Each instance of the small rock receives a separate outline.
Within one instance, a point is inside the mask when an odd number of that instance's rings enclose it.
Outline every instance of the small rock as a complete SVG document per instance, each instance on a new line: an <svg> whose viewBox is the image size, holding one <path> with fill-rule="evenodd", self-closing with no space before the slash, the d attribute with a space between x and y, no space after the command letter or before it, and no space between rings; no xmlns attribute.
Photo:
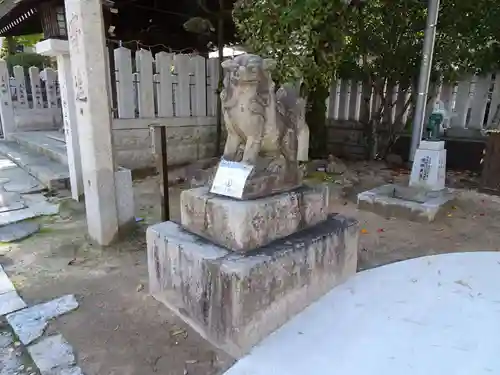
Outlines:
<svg viewBox="0 0 500 375"><path fill-rule="evenodd" d="M404 165L404 162L401 156L396 154L388 154L386 157L386 162L388 166L393 168L396 167L400 167Z"/></svg>
<svg viewBox="0 0 500 375"><path fill-rule="evenodd" d="M139 284L136 289L137 292L141 292L144 288L144 285L143 284Z"/></svg>
<svg viewBox="0 0 500 375"><path fill-rule="evenodd" d="M346 165L338 158L330 154L328 158L327 173L338 174L343 174L347 169Z"/></svg>
<svg viewBox="0 0 500 375"><path fill-rule="evenodd" d="M328 161L324 160L314 160L310 162L309 162L307 166L307 174L320 171L321 172L325 172L328 164Z"/></svg>

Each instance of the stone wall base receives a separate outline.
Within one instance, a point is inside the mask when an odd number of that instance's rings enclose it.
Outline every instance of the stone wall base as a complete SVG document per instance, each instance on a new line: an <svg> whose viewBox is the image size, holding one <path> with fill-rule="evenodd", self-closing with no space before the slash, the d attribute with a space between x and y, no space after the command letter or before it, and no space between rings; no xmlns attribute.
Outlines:
<svg viewBox="0 0 500 375"><path fill-rule="evenodd" d="M171 222L160 223L149 228L147 234L150 291L154 297L170 308L208 340L236 358L246 354L256 344L324 294L356 272L359 227L356 221L334 214L324 222L259 249L242 254L231 252L185 230L178 224Z"/></svg>

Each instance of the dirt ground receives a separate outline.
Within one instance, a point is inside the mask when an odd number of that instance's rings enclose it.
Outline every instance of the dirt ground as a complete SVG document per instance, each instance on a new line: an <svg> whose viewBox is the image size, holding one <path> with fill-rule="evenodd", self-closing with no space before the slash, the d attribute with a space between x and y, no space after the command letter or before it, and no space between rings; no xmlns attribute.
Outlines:
<svg viewBox="0 0 500 375"><path fill-rule="evenodd" d="M80 303L79 309L57 320L53 327L62 333L76 351L79 363L86 375L203 375L220 374L232 364L233 359L211 346L162 305L148 296L145 233L148 225L159 221L158 178L152 177L135 182L137 216L143 219L138 229L117 245L103 250L90 244L85 236L86 229L83 205L65 201L60 216L42 219L43 228L40 233L19 243L0 247L0 263L4 265L23 298L30 304L48 300L66 294L76 294ZM432 254L463 251L498 250L500 245L500 199L465 190L459 192L460 199L443 220L430 224L421 224L393 219L387 220L370 213L357 211L355 203L356 193L386 182L407 183L407 173L387 169L381 164L354 163L349 165L349 179L339 178L337 182L345 185L346 196L335 202L332 211L357 218L361 225L359 252L359 269L365 269L404 259ZM449 174L449 185L453 187L474 187L474 175L464 174ZM172 218L179 218L178 199L181 186L171 189Z"/></svg>

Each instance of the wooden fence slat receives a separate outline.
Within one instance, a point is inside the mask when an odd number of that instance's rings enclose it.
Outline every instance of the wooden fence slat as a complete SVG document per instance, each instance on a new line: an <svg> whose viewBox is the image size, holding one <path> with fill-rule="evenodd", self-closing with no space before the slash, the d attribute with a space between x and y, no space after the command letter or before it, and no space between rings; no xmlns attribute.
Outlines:
<svg viewBox="0 0 500 375"><path fill-rule="evenodd" d="M192 63L194 68L195 90L195 109L193 115L198 116L207 116L207 88L206 59L201 56L196 56L192 58Z"/></svg>
<svg viewBox="0 0 500 375"><path fill-rule="evenodd" d="M451 114L453 102L453 93L455 88L455 84L453 83L447 83L443 85L440 95L439 99L443 104L446 111L450 114Z"/></svg>
<svg viewBox="0 0 500 375"><path fill-rule="evenodd" d="M57 87L57 73L51 68L44 68L45 82L45 88L47 100L47 104L48 108L58 108Z"/></svg>
<svg viewBox="0 0 500 375"><path fill-rule="evenodd" d="M39 109L44 108L43 98L42 94L40 76L40 70L36 67L29 67L29 76L31 88L32 95L33 109Z"/></svg>
<svg viewBox="0 0 500 375"><path fill-rule="evenodd" d="M156 115L158 116L159 104L159 90L160 76L158 73L154 73L156 74L153 74L153 86L154 92L153 90L154 98L154 110Z"/></svg>
<svg viewBox="0 0 500 375"><path fill-rule="evenodd" d="M360 109L362 93L362 82L352 81L351 86L350 104L349 113L349 119L356 120L354 121L359 121L360 117Z"/></svg>
<svg viewBox="0 0 500 375"><path fill-rule="evenodd" d="M471 112L470 119L467 125L468 128L473 129L482 129L484 122L488 97L491 84L491 74L484 76L478 77L472 101Z"/></svg>
<svg viewBox="0 0 500 375"><path fill-rule="evenodd" d="M160 52L155 55L156 63L156 71L159 76L158 101L158 117L173 117L174 113L173 92L173 77L172 73L173 63L173 55L165 52Z"/></svg>
<svg viewBox="0 0 500 375"><path fill-rule="evenodd" d="M207 70L209 77L208 81L207 100L208 105L207 112L207 116L216 116L217 110L217 101L218 103L217 93L219 78L219 58L209 58L207 64Z"/></svg>
<svg viewBox="0 0 500 375"><path fill-rule="evenodd" d="M400 118L402 123L404 124L407 122L408 116L408 108L404 108L407 100L411 94L408 90L404 91L405 90L400 90L398 85L398 90L397 94L396 103L394 109L395 114L394 115L395 119Z"/></svg>
<svg viewBox="0 0 500 375"><path fill-rule="evenodd" d="M135 112L136 108L134 98L132 64L132 57L131 50L123 47L120 47L114 50L115 71L117 100L118 118L135 118Z"/></svg>
<svg viewBox="0 0 500 375"><path fill-rule="evenodd" d="M175 96L175 104L176 116L181 117L187 117L191 116L190 83L190 59L189 55L183 54L179 54L174 57L175 70L177 74L178 82L176 89Z"/></svg>
<svg viewBox="0 0 500 375"><path fill-rule="evenodd" d="M497 72L495 77L494 84L491 101L488 117L487 124L488 127L491 126L494 117L497 110L500 105L500 72Z"/></svg>
<svg viewBox="0 0 500 375"><path fill-rule="evenodd" d="M10 78L8 70L6 61L0 59L0 114L2 130L2 136L7 137L15 131L15 119L10 88Z"/></svg>
<svg viewBox="0 0 500 375"><path fill-rule="evenodd" d="M18 108L27 109L29 108L29 105L27 97L26 80L24 67L17 65L13 69L14 80L16 84L16 105Z"/></svg>
<svg viewBox="0 0 500 375"><path fill-rule="evenodd" d="M373 90L372 86L367 83L363 83L362 90L362 95L360 105L360 120L370 120L372 115L373 99ZM365 103L365 100L368 96L369 100L368 98L368 104Z"/></svg>
<svg viewBox="0 0 500 375"><path fill-rule="evenodd" d="M136 58L137 72L139 73L138 94L138 98L139 116L143 118L151 118L155 117L154 104L153 68L153 59L151 51L142 49L136 52Z"/></svg>
<svg viewBox="0 0 500 375"><path fill-rule="evenodd" d="M397 84L392 87L392 92L390 101L389 106L390 104L390 123L392 124L395 122L397 113L397 102L399 91L399 84Z"/></svg>
<svg viewBox="0 0 500 375"><path fill-rule="evenodd" d="M341 120L349 120L349 113L351 94L351 81L349 80L342 80L340 91L339 110L339 114L338 119Z"/></svg>
<svg viewBox="0 0 500 375"><path fill-rule="evenodd" d="M471 79L465 79L458 84L455 108L453 114L451 121L451 126L458 128L465 128L467 116L468 111L470 102L470 97Z"/></svg>

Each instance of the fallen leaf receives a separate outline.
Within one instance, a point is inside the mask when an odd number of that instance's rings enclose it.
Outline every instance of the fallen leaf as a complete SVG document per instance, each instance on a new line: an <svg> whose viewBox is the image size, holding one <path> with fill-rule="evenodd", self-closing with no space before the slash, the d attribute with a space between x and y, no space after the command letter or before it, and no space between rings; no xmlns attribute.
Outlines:
<svg viewBox="0 0 500 375"><path fill-rule="evenodd" d="M368 234L368 231L366 229L362 229L361 232L361 234Z"/></svg>
<svg viewBox="0 0 500 375"><path fill-rule="evenodd" d="M187 333L186 330L182 329L175 329L171 331L170 332L170 336L175 337L175 336L184 335L184 337L187 337Z"/></svg>
<svg viewBox="0 0 500 375"><path fill-rule="evenodd" d="M480 213L479 216L483 217L486 215L484 213Z"/></svg>
<svg viewBox="0 0 500 375"><path fill-rule="evenodd" d="M471 286L469 284L462 280L459 280L455 281L455 283L462 286L472 290Z"/></svg>
<svg viewBox="0 0 500 375"><path fill-rule="evenodd" d="M381 228L377 229L378 234L379 233L382 233L386 231L382 228Z"/></svg>
<svg viewBox="0 0 500 375"><path fill-rule="evenodd" d="M448 212L447 217L452 217L453 216L450 212L449 214Z"/></svg>

